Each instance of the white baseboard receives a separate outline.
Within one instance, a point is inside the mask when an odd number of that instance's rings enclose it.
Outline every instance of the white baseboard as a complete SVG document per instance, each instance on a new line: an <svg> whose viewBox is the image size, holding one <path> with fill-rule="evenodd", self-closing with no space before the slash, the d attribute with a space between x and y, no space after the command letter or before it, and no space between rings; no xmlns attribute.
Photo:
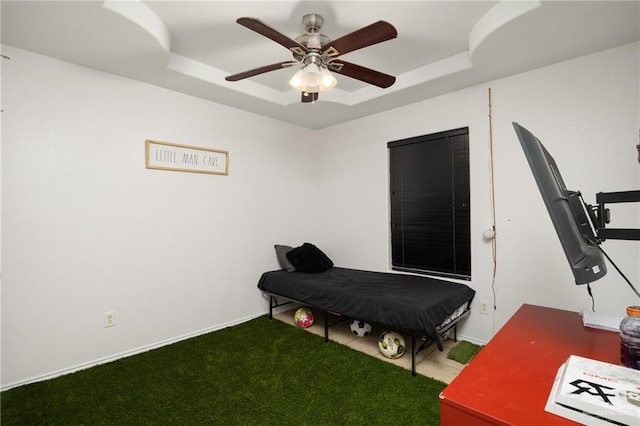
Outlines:
<svg viewBox="0 0 640 426"><path fill-rule="evenodd" d="M225 323L165 340L137 348L132 350L119 353L95 360L59 370L42 375L33 377L4 385L0 387L0 391L4 391L12 388L55 378L64 375L72 373L117 360L142 353L181 341L243 323L254 319L263 315L268 312L264 312L258 314Z"/></svg>
<svg viewBox="0 0 640 426"><path fill-rule="evenodd" d="M240 324L254 319L263 315L268 314L268 311L257 314L204 329L140 347L132 350L123 352L56 371L43 375L37 376L11 383L0 387L0 391L4 391L16 387L47 380L86 369L96 366L139 354L184 340ZM293 303L273 309L273 315L275 315L295 309L301 305ZM482 342L470 337L458 334L457 341L465 340L478 345L486 345L486 342Z"/></svg>

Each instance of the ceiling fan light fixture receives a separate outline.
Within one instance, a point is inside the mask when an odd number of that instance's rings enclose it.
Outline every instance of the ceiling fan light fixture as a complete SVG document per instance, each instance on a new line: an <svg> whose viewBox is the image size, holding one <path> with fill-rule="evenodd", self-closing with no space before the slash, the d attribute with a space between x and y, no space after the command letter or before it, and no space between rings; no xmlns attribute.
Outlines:
<svg viewBox="0 0 640 426"><path fill-rule="evenodd" d="M320 85L321 79L321 72L320 68L313 62L304 67L303 72L303 84L309 88L316 87Z"/></svg>
<svg viewBox="0 0 640 426"><path fill-rule="evenodd" d="M314 93L321 91L326 91L331 89L336 86L337 81L328 69L323 65L318 66L318 65L312 62L297 71L292 77L288 83L295 89L303 92Z"/></svg>
<svg viewBox="0 0 640 426"><path fill-rule="evenodd" d="M291 87L302 92L318 92L318 85L320 80L319 73L316 75L310 75L306 72L306 68L301 68L296 72L290 80L289 83Z"/></svg>
<svg viewBox="0 0 640 426"><path fill-rule="evenodd" d="M302 68L301 68L293 75L289 82L290 86L291 86L295 89L302 91L306 91L303 83L303 79L304 73Z"/></svg>
<svg viewBox="0 0 640 426"><path fill-rule="evenodd" d="M321 91L326 91L331 89L337 85L337 81L330 71L326 68L323 67L320 74L321 78L319 89Z"/></svg>

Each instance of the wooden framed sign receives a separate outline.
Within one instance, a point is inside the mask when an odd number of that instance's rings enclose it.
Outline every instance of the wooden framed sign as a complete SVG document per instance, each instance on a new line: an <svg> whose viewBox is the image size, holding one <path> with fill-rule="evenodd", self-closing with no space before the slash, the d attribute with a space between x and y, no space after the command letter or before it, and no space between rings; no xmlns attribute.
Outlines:
<svg viewBox="0 0 640 426"><path fill-rule="evenodd" d="M146 140L146 168L175 171L202 173L224 175L228 175L228 151L205 148L151 140Z"/></svg>

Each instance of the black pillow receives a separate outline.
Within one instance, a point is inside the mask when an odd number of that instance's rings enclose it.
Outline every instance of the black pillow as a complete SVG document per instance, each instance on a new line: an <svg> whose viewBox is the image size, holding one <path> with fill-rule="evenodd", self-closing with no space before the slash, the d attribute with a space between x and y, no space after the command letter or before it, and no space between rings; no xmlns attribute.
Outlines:
<svg viewBox="0 0 640 426"><path fill-rule="evenodd" d="M333 267L333 263L330 258L317 247L310 243L304 243L303 245L293 249L286 254L286 256L293 266L295 267L296 271L303 272L316 273L323 272Z"/></svg>
<svg viewBox="0 0 640 426"><path fill-rule="evenodd" d="M290 263L286 256L287 253L294 249L292 247L284 245L278 245L274 245L278 262L282 269L287 270L285 271L291 272L295 271L295 267Z"/></svg>

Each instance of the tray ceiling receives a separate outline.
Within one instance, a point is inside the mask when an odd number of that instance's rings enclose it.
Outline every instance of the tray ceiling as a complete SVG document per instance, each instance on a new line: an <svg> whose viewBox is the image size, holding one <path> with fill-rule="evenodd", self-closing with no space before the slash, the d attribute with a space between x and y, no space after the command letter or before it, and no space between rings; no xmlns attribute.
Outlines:
<svg viewBox="0 0 640 426"><path fill-rule="evenodd" d="M320 2L290 1L54 1L1 1L2 43L145 82L304 127L318 129L433 97L474 85L640 40L640 3L631 1L400 1L326 1ZM234 22L240 16L256 17L293 39L303 33L301 18L306 13L320 13L325 19L321 32L334 39L379 20L386 20L397 28L398 38L343 55L344 60L397 76L396 84L384 90L337 74L338 84L332 91L321 93L318 103L300 103L300 93L290 88L287 82L296 69L287 68L237 82L226 82L224 76L293 58L287 49Z"/></svg>

